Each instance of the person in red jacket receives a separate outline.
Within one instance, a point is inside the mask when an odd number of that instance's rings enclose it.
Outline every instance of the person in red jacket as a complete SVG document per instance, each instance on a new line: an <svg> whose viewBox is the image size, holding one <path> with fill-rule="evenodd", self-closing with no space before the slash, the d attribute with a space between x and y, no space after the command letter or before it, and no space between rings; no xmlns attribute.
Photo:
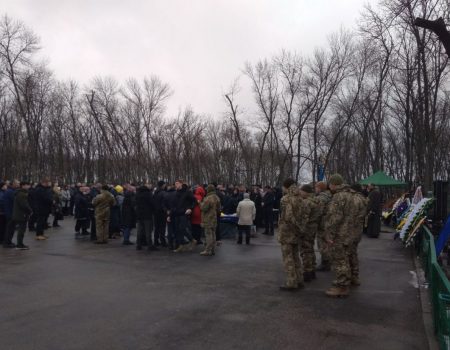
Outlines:
<svg viewBox="0 0 450 350"><path fill-rule="evenodd" d="M192 235L193 236L195 240L197 240L198 244L204 244L201 240L202 230L200 225L201 223L201 212L199 204L201 203L206 194L205 189L201 186L197 186L194 192L194 196L197 202L197 203L193 209L191 217L191 221Z"/></svg>

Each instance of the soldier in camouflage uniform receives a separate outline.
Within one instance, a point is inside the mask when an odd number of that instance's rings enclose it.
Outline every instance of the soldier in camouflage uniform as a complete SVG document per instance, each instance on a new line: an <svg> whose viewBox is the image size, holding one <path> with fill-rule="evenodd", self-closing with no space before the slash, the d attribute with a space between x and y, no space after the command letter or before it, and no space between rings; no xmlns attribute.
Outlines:
<svg viewBox="0 0 450 350"><path fill-rule="evenodd" d="M203 200L200 205L201 211L201 225L204 229L205 233L206 243L204 251L201 252L200 255L205 256L210 256L215 255L216 239L215 233L217 224L218 224L217 219L219 212L220 214L221 205L219 197L216 194L216 190L214 185L210 184L207 188L207 195Z"/></svg>
<svg viewBox="0 0 450 350"><path fill-rule="evenodd" d="M108 243L109 230L110 210L112 206L116 204L116 201L114 197L109 191L108 186L104 185L101 190L101 193L95 197L92 203L95 208L96 231L97 235L97 239L96 244L104 244Z"/></svg>
<svg viewBox="0 0 450 350"><path fill-rule="evenodd" d="M336 278L332 287L326 291L327 296L334 297L346 297L349 293L349 286L351 282L350 251L353 238L351 233L354 226L353 219L349 212L353 208L353 195L350 191L350 187L344 184L344 179L338 174L334 174L329 181L329 186L333 196L328 208L325 226L333 270L335 270Z"/></svg>
<svg viewBox="0 0 450 350"><path fill-rule="evenodd" d="M280 215L277 234L279 243L281 244L283 262L287 277L286 283L279 288L284 291L293 291L297 290L303 286L303 276L302 265L299 254L300 233L304 231L304 224L307 220L302 220L302 200L299 194L295 181L291 179L286 179L283 184L283 189L284 195L281 200L280 205Z"/></svg>
<svg viewBox="0 0 450 350"><path fill-rule="evenodd" d="M320 218L320 213L318 209L319 203L314 194L313 187L310 185L303 185L300 189L300 194L303 200L303 214L306 218L305 229L301 236L301 254L304 270L304 281L309 282L316 278L315 274L316 260L314 249L314 245Z"/></svg>
<svg viewBox="0 0 450 350"><path fill-rule="evenodd" d="M328 245L326 241L326 233L324 227L327 213L327 209L332 197L327 185L325 182L318 182L315 186L315 191L317 195L318 203L318 210L320 217L318 226L317 239L318 246L321 256L321 265L317 269L317 271L330 271L330 259L328 249Z"/></svg>
<svg viewBox="0 0 450 350"><path fill-rule="evenodd" d="M356 184L351 187L351 192L353 195L353 202L352 211L350 214L353 219L354 224L351 230L352 238L350 253L351 282L352 285L356 286L360 286L359 273L359 264L357 251L359 242L361 241L362 233L363 232L365 219L368 212L368 199L362 195L362 187L358 184Z"/></svg>

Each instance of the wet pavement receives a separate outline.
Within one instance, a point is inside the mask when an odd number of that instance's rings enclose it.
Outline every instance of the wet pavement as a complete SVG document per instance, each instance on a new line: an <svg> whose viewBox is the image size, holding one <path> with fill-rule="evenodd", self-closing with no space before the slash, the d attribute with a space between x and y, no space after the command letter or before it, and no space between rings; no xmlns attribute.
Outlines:
<svg viewBox="0 0 450 350"><path fill-rule="evenodd" d="M280 249L274 238L260 235L248 246L239 246L227 239L218 250L216 257L200 257L200 246L193 252L178 254L167 251L154 252L136 251L134 246L123 247L118 239L105 246L94 245L87 240L75 240L72 228L75 223L70 219L65 219L61 228L48 230L49 240L41 242L35 241L32 233L27 233L25 243L30 245L31 251L0 250L0 350L137 349L365 349L428 349L423 322L418 289L412 283L413 262L411 252L392 240L391 234L383 233L379 239L363 239L360 246L361 274L361 286L353 290L348 299L331 299L323 295L333 278L333 273L318 273L318 279L308 284L304 290L294 293L280 292L277 287L284 281Z"/></svg>

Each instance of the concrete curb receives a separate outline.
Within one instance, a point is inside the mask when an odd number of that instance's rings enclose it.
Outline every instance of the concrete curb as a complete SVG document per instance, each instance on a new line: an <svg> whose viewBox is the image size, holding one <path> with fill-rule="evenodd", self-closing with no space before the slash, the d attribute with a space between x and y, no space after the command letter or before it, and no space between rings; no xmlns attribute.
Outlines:
<svg viewBox="0 0 450 350"><path fill-rule="evenodd" d="M439 350L439 345L434 330L432 309L430 289L428 287L428 283L425 278L425 274L422 268L419 260L413 250L412 251L413 259L417 277L419 293L421 304L423 321L426 334L430 350Z"/></svg>

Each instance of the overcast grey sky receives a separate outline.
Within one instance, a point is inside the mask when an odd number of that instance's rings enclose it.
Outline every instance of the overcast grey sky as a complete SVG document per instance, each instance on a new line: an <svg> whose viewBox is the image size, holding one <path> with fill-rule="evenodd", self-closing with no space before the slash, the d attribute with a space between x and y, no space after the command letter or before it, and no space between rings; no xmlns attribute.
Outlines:
<svg viewBox="0 0 450 350"><path fill-rule="evenodd" d="M0 10L15 18L22 20L40 36L43 54L48 58L50 67L59 79L73 78L81 83L87 83L95 75L108 75L123 81L130 77L139 78L155 74L170 85L174 91L169 103L169 113L174 114L180 108L190 104L196 112L218 116L226 108L221 95L240 73L246 61L254 62L262 58L271 56L285 49L306 53L311 52L314 47L324 44L328 35L342 26L350 28L354 26L365 3L377 0L166 0L0 0ZM244 90L243 99L248 94Z"/></svg>

